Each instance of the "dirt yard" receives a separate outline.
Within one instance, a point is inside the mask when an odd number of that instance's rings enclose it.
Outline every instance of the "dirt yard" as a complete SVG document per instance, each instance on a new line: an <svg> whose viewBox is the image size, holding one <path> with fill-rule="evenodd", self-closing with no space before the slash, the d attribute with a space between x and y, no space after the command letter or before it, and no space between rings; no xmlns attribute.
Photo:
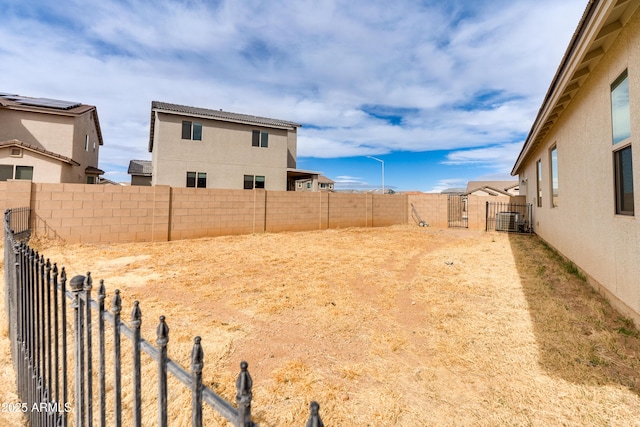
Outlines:
<svg viewBox="0 0 640 427"><path fill-rule="evenodd" d="M188 368L194 336L201 336L205 356L204 383L235 404L235 380L241 360L247 360L254 383L252 413L261 426L305 426L310 401L317 400L326 426L571 426L640 425L640 337L630 321L621 317L581 279L574 269L535 237L407 226L385 228L332 230L313 232L247 235L172 242L108 245L58 245L44 241L32 242L47 257L65 267L70 277L91 270L96 290L99 278L105 280L108 308L115 289L120 289L123 302L123 319L128 323L134 300L140 300L143 336L155 345L158 317L165 314L170 330L169 357ZM5 318L0 341L2 363L0 400L16 401L10 364ZM190 401L187 392L171 391L171 425L190 426ZM147 360L149 373L142 378L146 393L153 396L157 387L152 364ZM144 425L154 425L157 417L153 403L143 407ZM10 414L0 413L0 425L20 425ZM211 418L204 425L227 425Z"/></svg>

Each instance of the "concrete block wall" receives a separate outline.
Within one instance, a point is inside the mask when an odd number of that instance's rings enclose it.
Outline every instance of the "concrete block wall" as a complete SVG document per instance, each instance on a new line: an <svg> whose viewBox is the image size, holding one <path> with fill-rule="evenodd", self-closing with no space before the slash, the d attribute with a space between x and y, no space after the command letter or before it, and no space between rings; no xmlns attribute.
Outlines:
<svg viewBox="0 0 640 427"><path fill-rule="evenodd" d="M318 230L327 228L329 213L329 194L324 192L301 192L269 191L266 197L266 232L299 231Z"/></svg>
<svg viewBox="0 0 640 427"><path fill-rule="evenodd" d="M265 231L265 200L266 192L262 190L249 191L243 190L229 190L182 188L172 188L169 217L169 235L168 240L174 240L233 234L247 234Z"/></svg>
<svg viewBox="0 0 640 427"><path fill-rule="evenodd" d="M415 216L412 211L412 203L415 208L418 215L422 220L428 223L430 227L447 228L448 226L447 218L448 214L448 195L429 193L423 193L421 194L409 194L407 205L407 216L409 224L417 224Z"/></svg>
<svg viewBox="0 0 640 427"><path fill-rule="evenodd" d="M45 184L17 180L0 182L0 209L29 206L32 210L32 228L35 233L73 243L163 241L223 235L270 232L318 230L332 228L386 226L397 224L417 224L412 211L412 204L421 218L432 227L447 228L447 196L439 194L382 195L354 193L294 192L255 190L227 190L186 188L70 184ZM510 202L509 198L470 196L468 202L469 229L484 229L486 201Z"/></svg>
<svg viewBox="0 0 640 427"><path fill-rule="evenodd" d="M406 196L400 195L389 196L387 195L375 195L374 193L372 200L372 226L376 227L407 223L407 200Z"/></svg>
<svg viewBox="0 0 640 427"><path fill-rule="evenodd" d="M372 205L373 207L372 195L367 194L345 193L329 193L329 228L366 227L372 226Z"/></svg>
<svg viewBox="0 0 640 427"><path fill-rule="evenodd" d="M30 206L32 210L32 225L34 232L52 238L74 243L121 242L149 241L153 239L155 222L158 218L154 214L155 192L162 193L162 188L72 184L55 184L33 183Z"/></svg>

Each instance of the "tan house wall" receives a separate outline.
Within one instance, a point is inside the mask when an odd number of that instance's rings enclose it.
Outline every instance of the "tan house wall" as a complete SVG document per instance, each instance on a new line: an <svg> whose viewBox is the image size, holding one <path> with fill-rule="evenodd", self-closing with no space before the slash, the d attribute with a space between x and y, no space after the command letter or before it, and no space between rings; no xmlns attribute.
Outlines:
<svg viewBox="0 0 640 427"><path fill-rule="evenodd" d="M98 132L93 119L94 112L90 111L80 116L50 113L3 109L0 115L0 141L4 141L16 139L24 143L35 146L65 157L71 158L81 165L73 166L58 162L58 167L52 167L52 158L24 151L23 159L10 157L5 159L1 157L2 164L34 166L34 181L46 183L60 182L79 183L86 183L85 167L90 166L98 167L99 149ZM89 134L90 142L89 152L85 150L85 136ZM95 150L92 148L95 141Z"/></svg>
<svg viewBox="0 0 640 427"><path fill-rule="evenodd" d="M70 173L72 166L44 155L20 148L22 155L19 157L11 156L11 150L16 147L4 147L0 149L0 164L5 165L13 165L15 174L15 166L29 166L33 167L33 181L37 182L52 183L59 183L66 171Z"/></svg>
<svg viewBox="0 0 640 427"><path fill-rule="evenodd" d="M519 179L526 179L526 185L521 190L534 205L534 213L536 233L574 263L588 275L593 285L605 294L616 308L640 324L640 224L635 216L616 215L614 185L613 152L621 147L612 145L612 135L610 85L624 70L628 69L630 101L635 215L640 211L640 142L637 138L640 132L640 13L635 14L616 39L617 44L608 51L591 73L555 126L538 149L526 162ZM551 208L551 189L549 150L556 143L558 152L558 207ZM536 207L536 162L542 159L542 207Z"/></svg>
<svg viewBox="0 0 640 427"><path fill-rule="evenodd" d="M283 129L261 127L179 115L156 112L154 143L152 153L153 175L152 181L154 185L168 185L174 187L186 187L186 171L203 172L207 174L207 188L244 189L244 175L265 176L265 189L273 191L285 191L287 186L287 165L296 163L289 158L296 132ZM202 141L181 140L182 120L202 123ZM267 131L269 135L268 147L252 147L252 134L253 130Z"/></svg>

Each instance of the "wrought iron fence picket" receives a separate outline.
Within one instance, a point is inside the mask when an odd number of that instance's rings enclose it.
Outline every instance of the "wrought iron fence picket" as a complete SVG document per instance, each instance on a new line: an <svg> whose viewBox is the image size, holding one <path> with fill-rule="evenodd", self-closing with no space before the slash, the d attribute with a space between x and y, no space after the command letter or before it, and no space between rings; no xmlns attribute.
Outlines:
<svg viewBox="0 0 640 427"><path fill-rule="evenodd" d="M8 318L12 357L17 379L17 388L31 426L69 426L69 414L73 412L73 426L91 427L94 422L93 404L96 398L99 412L96 416L101 427L107 425L106 348L106 324L111 323L113 336L113 424L119 427L123 424L122 353L122 335L132 341L132 404L133 426L142 425L142 393L141 354L145 353L158 364L158 426L166 427L168 423L168 374L176 379L192 392L192 426L203 426L203 404L207 405L237 427L258 427L252 422L251 411L253 381L245 361L241 362L236 382L236 407L202 383L204 356L200 337L195 337L192 350L190 372L167 357L169 330L165 317L161 316L157 331L156 347L142 338L140 330L142 318L139 303L135 300L129 327L121 320L122 302L118 288L114 292L110 311L105 308L106 289L102 279L97 294L97 301L92 299L92 278L90 273L75 276L68 282L66 270L37 252L17 237L17 229L22 237L29 233L30 212L28 208L6 210L4 219L5 255L5 308ZM323 427L318 404L312 401L306 427ZM72 327L73 339L73 364L69 365L68 327ZM99 352L95 356L92 340L96 332ZM97 357L98 371L94 380L93 357ZM97 318L97 331L91 326L94 311ZM98 395L94 396L93 381L98 381ZM72 319L67 316L67 303L72 309ZM71 380L74 388L73 393L68 393Z"/></svg>

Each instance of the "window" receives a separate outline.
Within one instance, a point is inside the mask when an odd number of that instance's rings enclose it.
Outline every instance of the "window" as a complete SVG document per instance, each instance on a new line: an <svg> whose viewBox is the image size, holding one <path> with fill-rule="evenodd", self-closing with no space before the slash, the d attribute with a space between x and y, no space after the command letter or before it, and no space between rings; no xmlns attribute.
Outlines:
<svg viewBox="0 0 640 427"><path fill-rule="evenodd" d="M85 141L85 151L89 151L89 136L90 135L86 134Z"/></svg>
<svg viewBox="0 0 640 427"><path fill-rule="evenodd" d="M15 175L15 179L30 180L34 179L33 178L33 167L29 166L16 166Z"/></svg>
<svg viewBox="0 0 640 427"><path fill-rule="evenodd" d="M202 123L187 121L182 121L182 139L195 140L202 141Z"/></svg>
<svg viewBox="0 0 640 427"><path fill-rule="evenodd" d="M630 137L630 120L629 91L628 72L625 70L614 82L611 86L612 127L613 144L616 144Z"/></svg>
<svg viewBox="0 0 640 427"><path fill-rule="evenodd" d="M187 179L186 186L193 188L197 187L198 188L206 188L206 173L198 172L187 172Z"/></svg>
<svg viewBox="0 0 640 427"><path fill-rule="evenodd" d="M6 181L12 179L13 179L13 165L0 165L0 181Z"/></svg>
<svg viewBox="0 0 640 427"><path fill-rule="evenodd" d="M206 173L201 173L199 172L197 176L197 187L200 188L206 188Z"/></svg>
<svg viewBox="0 0 640 427"><path fill-rule="evenodd" d="M552 202L551 207L558 207L558 167L557 150L557 146L553 146L550 152L551 176Z"/></svg>
<svg viewBox="0 0 640 427"><path fill-rule="evenodd" d="M11 148L10 156L13 157L22 157L22 149L18 148Z"/></svg>
<svg viewBox="0 0 640 427"><path fill-rule="evenodd" d="M306 186L307 189L311 189L311 185L313 184L309 181L307 181Z"/></svg>
<svg viewBox="0 0 640 427"><path fill-rule="evenodd" d="M542 163L539 159L536 163L536 176L537 178L536 191L537 207L542 207Z"/></svg>
<svg viewBox="0 0 640 427"><path fill-rule="evenodd" d="M96 150L96 142L94 139L93 146L93 152L97 151Z"/></svg>
<svg viewBox="0 0 640 427"><path fill-rule="evenodd" d="M96 177L94 176L87 176L87 184L94 184L98 183L96 181Z"/></svg>
<svg viewBox="0 0 640 427"><path fill-rule="evenodd" d="M267 148L268 146L268 132L262 132L258 130L253 130L252 133L252 146L256 147L260 147Z"/></svg>
<svg viewBox="0 0 640 427"><path fill-rule="evenodd" d="M615 189L616 207L616 214L627 215L634 216L634 197L633 184L632 157L631 146L626 147L614 152Z"/></svg>
<svg viewBox="0 0 640 427"><path fill-rule="evenodd" d="M244 175L244 189L253 189L253 182L254 178L253 175Z"/></svg>
<svg viewBox="0 0 640 427"><path fill-rule="evenodd" d="M265 177L263 176L258 176L248 175L244 175L244 189L264 189L265 187Z"/></svg>

